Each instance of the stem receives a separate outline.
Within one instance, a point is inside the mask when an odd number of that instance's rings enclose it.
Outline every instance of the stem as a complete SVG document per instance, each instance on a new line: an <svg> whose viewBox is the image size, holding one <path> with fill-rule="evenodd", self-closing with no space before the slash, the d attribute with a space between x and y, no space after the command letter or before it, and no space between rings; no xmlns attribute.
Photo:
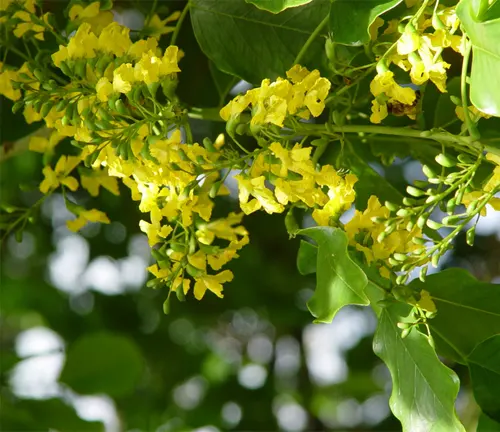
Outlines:
<svg viewBox="0 0 500 432"><path fill-rule="evenodd" d="M465 50L464 57L462 65L461 78L461 94L462 106L464 113L465 122L470 136L473 140L479 139L479 134L475 125L472 121L468 107L467 84L467 73L470 57L472 47L470 41L466 39L465 44Z"/></svg>
<svg viewBox="0 0 500 432"><path fill-rule="evenodd" d="M316 38L328 22L329 18L328 14L318 25L311 35L309 37L294 60L294 64L299 64L308 49L312 43Z"/></svg>
<svg viewBox="0 0 500 432"><path fill-rule="evenodd" d="M29 146L29 143L32 137L43 137L48 138L52 131L52 130L44 126L38 129L31 134L27 135L12 143L5 142L0 150L0 163L27 150Z"/></svg>
<svg viewBox="0 0 500 432"><path fill-rule="evenodd" d="M463 148L463 151L474 150L478 153L483 151L483 146L478 142L470 137L461 137L448 133L429 131L422 131L401 127L393 127L370 125L349 125L341 126L329 125L327 129L325 124L312 124L300 123L300 129L296 129L298 134L322 134L327 135L349 133L361 133L385 135L392 135L406 137L418 138L432 140L442 143L448 143L457 145ZM493 154L500 156L500 148L484 146L484 149Z"/></svg>
<svg viewBox="0 0 500 432"><path fill-rule="evenodd" d="M190 0L188 0L188 1L181 14L175 28L174 32L173 32L170 44L174 46L176 42L181 28L184 20L189 10L191 5Z"/></svg>

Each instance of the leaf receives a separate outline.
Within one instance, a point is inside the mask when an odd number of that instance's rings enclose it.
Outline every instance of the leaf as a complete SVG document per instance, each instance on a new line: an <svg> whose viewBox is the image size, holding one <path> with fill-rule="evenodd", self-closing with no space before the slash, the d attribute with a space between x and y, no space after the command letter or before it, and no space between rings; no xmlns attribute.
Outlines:
<svg viewBox="0 0 500 432"><path fill-rule="evenodd" d="M342 165L349 169L354 174L359 178L355 185L356 197L356 208L361 211L365 210L370 196L376 195L382 203L387 200L399 204L402 202L403 195L389 182L371 167L364 158L365 154L361 153L357 147L355 150L353 145L349 143L345 147L342 157Z"/></svg>
<svg viewBox="0 0 500 432"><path fill-rule="evenodd" d="M258 9L242 0L191 0L191 19L195 35L202 50L215 64L219 70L256 84L265 78L273 79L284 74L292 65L297 55L316 27L328 12L329 2L317 0L301 8L293 8L276 15ZM304 60L304 65L311 66L312 59L318 59L323 50L323 43L319 37L311 44Z"/></svg>
<svg viewBox="0 0 500 432"><path fill-rule="evenodd" d="M482 6L487 5L488 1L468 0L462 0L456 8L456 12L472 44L473 56L470 80L470 100L479 110L491 115L500 116L500 76L497 72L500 68L500 27L500 3L494 2L490 8L481 13Z"/></svg>
<svg viewBox="0 0 500 432"><path fill-rule="evenodd" d="M304 5L311 2L313 0L244 0L248 3L255 5L257 8L271 12L276 14L288 8L290 8Z"/></svg>
<svg viewBox="0 0 500 432"><path fill-rule="evenodd" d="M0 399L2 408L1 425L3 430L11 432L12 431L58 430L63 431L104 431L104 425L99 422L88 422L79 418L74 409L60 399L34 400L17 400L14 398L5 396Z"/></svg>
<svg viewBox="0 0 500 432"><path fill-rule="evenodd" d="M486 415L486 414L482 413L479 417L477 428L477 432L500 432L500 423L497 422L490 418Z"/></svg>
<svg viewBox="0 0 500 432"><path fill-rule="evenodd" d="M334 42L347 45L354 45L354 46L366 44L370 41L369 27L375 20L379 16L401 3L403 0L334 0L330 12L330 28Z"/></svg>
<svg viewBox="0 0 500 432"><path fill-rule="evenodd" d="M298 270L301 275L306 275L311 274L316 272L316 264L318 252L318 247L306 241L301 240L297 258L297 266Z"/></svg>
<svg viewBox="0 0 500 432"><path fill-rule="evenodd" d="M397 327L397 323L403 321L405 316L409 314L410 306L401 304L395 304L383 309L380 315L378 328L375 334L373 347L375 354L383 360L389 369L392 379L392 392L390 400L390 406L393 413L402 423L403 431L449 432L466 431L456 416L454 404L459 388L459 381L454 372L442 364L425 336L417 330L413 330L405 339L401 338L401 330Z"/></svg>
<svg viewBox="0 0 500 432"><path fill-rule="evenodd" d="M500 421L500 333L477 345L468 358L469 367L474 395L476 401L484 412L491 418L496 421Z"/></svg>
<svg viewBox="0 0 500 432"><path fill-rule="evenodd" d="M439 352L448 358L462 363L466 363L466 358L477 345L486 339L500 332L500 285L479 282L465 270L457 268L451 268L435 274L427 276L425 284L418 280L414 280L409 287L418 290L424 289L429 292L437 308L437 315L428 321Z"/></svg>
<svg viewBox="0 0 500 432"><path fill-rule="evenodd" d="M209 63L209 67L211 75L220 98L219 105L222 106L226 97L231 89L237 82L237 78L231 75L229 75L221 71L216 67L214 63L210 61Z"/></svg>
<svg viewBox="0 0 500 432"><path fill-rule="evenodd" d="M132 339L106 332L102 332L83 336L70 347L65 364L60 377L60 381L67 384L76 392L86 394L105 393L113 397L118 397L131 394L142 373L143 365L143 357L138 347Z"/></svg>
<svg viewBox="0 0 500 432"><path fill-rule="evenodd" d="M301 230L297 234L305 235L316 241L318 247L316 268L317 272L317 281L315 293L308 303L309 310L316 318L315 322L330 323L338 311L344 306L351 304L368 305L369 301L364 291L367 284L367 279L364 273L351 259L347 250L348 240L345 232L337 228L327 227L315 227Z"/></svg>

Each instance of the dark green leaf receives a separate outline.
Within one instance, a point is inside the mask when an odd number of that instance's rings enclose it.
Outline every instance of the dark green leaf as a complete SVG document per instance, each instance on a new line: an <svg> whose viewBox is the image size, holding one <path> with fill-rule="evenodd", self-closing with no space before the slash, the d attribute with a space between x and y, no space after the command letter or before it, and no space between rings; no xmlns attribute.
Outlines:
<svg viewBox="0 0 500 432"><path fill-rule="evenodd" d="M237 78L231 75L229 75L221 71L216 67L214 63L210 61L209 66L212 77L220 97L220 101L219 105L223 105L225 99L231 89L237 82Z"/></svg>
<svg viewBox="0 0 500 432"><path fill-rule="evenodd" d="M376 195L381 202L388 201L395 203L401 203L403 197L399 191L389 182L372 168L364 158L365 154L357 151L352 144L347 144L342 155L342 165L347 168L359 178L355 185L356 197L356 208L361 211L365 210L370 196Z"/></svg>
<svg viewBox="0 0 500 432"><path fill-rule="evenodd" d="M398 5L403 0L335 0L332 4L330 15L330 27L334 42L349 45L360 45L368 43L370 40L369 27L375 20L379 16Z"/></svg>
<svg viewBox="0 0 500 432"><path fill-rule="evenodd" d="M330 227L316 227L302 230L298 233L312 238L318 245L317 262L317 281L315 293L308 303L309 310L316 318L315 322L323 322L328 323L332 321L336 313L344 306L351 304L368 305L369 301L364 291L367 284L367 279L364 273L351 259L347 250L348 240L345 232L339 229Z"/></svg>
<svg viewBox="0 0 500 432"><path fill-rule="evenodd" d="M129 338L109 333L102 332L81 337L70 347L64 367L61 374L60 381L66 383L76 392L86 394L105 393L113 397L125 396L132 393L142 373L143 365L143 359L140 351L136 344Z"/></svg>
<svg viewBox="0 0 500 432"><path fill-rule="evenodd" d="M278 13L288 8L300 6L311 2L313 0L246 0L247 3L253 4L260 9L268 11L274 13Z"/></svg>
<svg viewBox="0 0 500 432"><path fill-rule="evenodd" d="M477 428L477 432L500 432L500 423L497 422L490 418L485 414L483 413L482 412L479 418Z"/></svg>
<svg viewBox="0 0 500 432"><path fill-rule="evenodd" d="M256 84L265 78L273 79L284 74L292 65L297 55L311 34L328 12L329 2L317 0L301 8L293 8L276 15L258 9L242 0L192 0L191 15L194 32L202 50L216 65L222 71ZM311 44L303 63L310 66L310 60L320 58L324 43L319 38Z"/></svg>
<svg viewBox="0 0 500 432"><path fill-rule="evenodd" d="M483 411L495 421L500 421L500 333L477 345L468 358L469 367L475 399Z"/></svg>
<svg viewBox="0 0 500 432"><path fill-rule="evenodd" d="M409 287L419 290L424 289L429 292L437 308L438 313L429 323L439 352L449 358L464 363L467 357L477 344L494 335L500 333L500 285L479 282L464 269L453 268L428 276L425 283L415 279Z"/></svg>
<svg viewBox="0 0 500 432"><path fill-rule="evenodd" d="M305 275L311 274L316 272L316 264L318 251L318 247L306 241L301 240L297 258L297 267L300 274Z"/></svg>
<svg viewBox="0 0 500 432"><path fill-rule="evenodd" d="M465 430L456 416L454 405L459 388L459 383L456 374L441 363L426 337L415 329L405 338L401 338L401 330L397 327L397 323L403 321L410 311L410 307L402 304L395 304L383 309L379 318L379 324L374 339L374 351L386 364L391 374L393 384L390 404L393 414L401 421L404 431L446 431L452 432Z"/></svg>
<svg viewBox="0 0 500 432"><path fill-rule="evenodd" d="M500 116L500 76L497 72L500 68L500 27L500 2L494 2L491 7L484 11L487 13L480 13L481 6L489 2L473 0L462 0L457 7L456 12L472 44L473 50L473 57L470 81L470 98L473 104L480 110L488 114Z"/></svg>
<svg viewBox="0 0 500 432"><path fill-rule="evenodd" d="M33 431L38 430L83 431L104 431L104 425L99 422L88 422L79 418L74 409L59 399L37 400L18 400L8 397L1 397L1 403L2 409L1 422L2 430L9 431Z"/></svg>

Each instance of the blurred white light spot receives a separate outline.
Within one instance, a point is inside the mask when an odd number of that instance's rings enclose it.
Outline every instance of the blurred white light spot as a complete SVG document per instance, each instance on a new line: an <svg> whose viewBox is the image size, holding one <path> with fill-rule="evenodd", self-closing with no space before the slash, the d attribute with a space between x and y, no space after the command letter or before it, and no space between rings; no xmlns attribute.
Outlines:
<svg viewBox="0 0 500 432"><path fill-rule="evenodd" d="M273 345L271 339L267 336L262 334L258 334L260 335L253 336L248 343L247 349L249 358L253 361L257 363L267 363L271 360L273 353Z"/></svg>
<svg viewBox="0 0 500 432"><path fill-rule="evenodd" d="M9 252L15 257L19 259L25 259L32 255L35 249L35 240L32 234L27 231L23 231L22 242L18 242L15 238L15 236L10 236L8 240L8 244Z"/></svg>
<svg viewBox="0 0 500 432"><path fill-rule="evenodd" d="M84 396L74 395L72 398L72 403L79 417L87 421L99 421L104 423L106 432L118 432L120 429L120 424L115 405L112 399L107 396Z"/></svg>
<svg viewBox="0 0 500 432"><path fill-rule="evenodd" d="M208 426L203 426L199 428L193 430L193 432L219 432L220 430L216 427L212 425L206 425Z"/></svg>
<svg viewBox="0 0 500 432"><path fill-rule="evenodd" d="M280 376L288 376L296 374L300 367L300 346L297 340L290 336L283 336L278 340L276 344L275 367L276 374Z"/></svg>
<svg viewBox="0 0 500 432"><path fill-rule="evenodd" d="M29 329L22 332L16 337L15 348L17 355L22 358L50 353L64 349L64 341L57 333L50 329L45 327L35 327L30 329Z"/></svg>
<svg viewBox="0 0 500 432"><path fill-rule="evenodd" d="M410 161L405 163L403 169L403 174L405 179L407 183L412 184L416 180L426 181L427 179L422 170L422 164L418 161Z"/></svg>
<svg viewBox="0 0 500 432"><path fill-rule="evenodd" d="M223 405L221 415L224 422L228 427L233 427L237 426L240 422L242 418L242 409L237 403L233 402L228 402Z"/></svg>
<svg viewBox="0 0 500 432"><path fill-rule="evenodd" d="M303 341L306 353L307 364L312 380L319 385L328 385L343 382L347 378L348 368L344 358L344 352L357 345L361 338L367 335L372 334L375 328L375 318L369 312L351 307L341 309L331 324L309 325L303 331Z"/></svg>
<svg viewBox="0 0 500 432"><path fill-rule="evenodd" d="M369 166L381 176L384 177L385 175L385 170L383 166L380 163L376 162L369 162Z"/></svg>
<svg viewBox="0 0 500 432"><path fill-rule="evenodd" d="M267 370L263 366L255 364L249 364L244 366L239 370L238 375L238 381L240 385L249 389L256 389L261 387L264 385L267 378Z"/></svg>
<svg viewBox="0 0 500 432"><path fill-rule="evenodd" d="M130 238L128 245L128 254L132 256L132 255L136 255L142 258L147 262L151 262L151 257L150 248L146 236L142 234L135 234Z"/></svg>
<svg viewBox="0 0 500 432"><path fill-rule="evenodd" d="M299 405L295 403L285 403L278 407L276 414L279 426L283 429L287 431L301 431L305 429L307 425L308 419L307 412Z"/></svg>
<svg viewBox="0 0 500 432"><path fill-rule="evenodd" d="M147 279L148 275L147 269L148 263L141 256L133 255L122 259L118 261L121 276L122 284L130 288L135 289L141 288L145 283Z"/></svg>
<svg viewBox="0 0 500 432"><path fill-rule="evenodd" d="M113 222L110 224L104 226L104 233L106 240L110 242L110 243L119 244L125 240L127 232L126 227L122 223L118 222Z"/></svg>
<svg viewBox="0 0 500 432"><path fill-rule="evenodd" d="M58 396L61 392L60 387L57 381L64 362L64 354L59 353L41 355L24 360L16 364L10 375L9 380L10 385L14 394L21 398L36 399L46 399Z"/></svg>
<svg viewBox="0 0 500 432"><path fill-rule="evenodd" d="M144 15L139 11L135 9L129 8L131 9L121 9L119 12L113 9L112 11L114 16L114 20L120 24L133 30L139 30L144 27L145 19Z"/></svg>
<svg viewBox="0 0 500 432"><path fill-rule="evenodd" d="M197 376L190 379L181 385L175 388L173 392L174 402L180 407L184 409L189 410L194 408L199 405L205 394L207 385L205 379Z"/></svg>
<svg viewBox="0 0 500 432"><path fill-rule="evenodd" d="M63 196L60 194L54 194L46 200L42 205L42 211L45 216L50 219L54 228L60 227L60 226L65 224L67 220L73 219L74 215L67 208Z"/></svg>
<svg viewBox="0 0 500 432"><path fill-rule="evenodd" d="M373 426L379 423L383 420L388 417L390 413L389 409L388 398L385 394L378 394L371 397L365 401L362 405L362 410L364 422L365 423L371 426Z"/></svg>
<svg viewBox="0 0 500 432"><path fill-rule="evenodd" d="M84 288L81 280L81 276L87 264L89 256L89 247L87 241L81 236L74 234L70 234L64 237L59 238L56 244L56 252L50 255L48 268L51 283L60 290L66 292L81 292Z"/></svg>
<svg viewBox="0 0 500 432"><path fill-rule="evenodd" d="M122 293L123 291L121 283L121 276L119 268L115 261L108 257L104 256L101 256L94 259L87 268L83 276L83 280L84 286L107 295L114 295Z"/></svg>
<svg viewBox="0 0 500 432"><path fill-rule="evenodd" d="M500 240L500 212L496 211L489 206L486 206L487 212L486 216L480 217L476 226L476 235L484 236L495 235L495 233Z"/></svg>
<svg viewBox="0 0 500 432"><path fill-rule="evenodd" d="M359 425L362 421L363 417L363 413L361 407L358 402L354 399L348 399L339 403L337 409L337 420L340 425L347 427L353 427Z"/></svg>
<svg viewBox="0 0 500 432"><path fill-rule="evenodd" d="M234 96L240 93L243 93L249 90L253 87L252 84L243 80L241 80L229 91L230 95Z"/></svg>

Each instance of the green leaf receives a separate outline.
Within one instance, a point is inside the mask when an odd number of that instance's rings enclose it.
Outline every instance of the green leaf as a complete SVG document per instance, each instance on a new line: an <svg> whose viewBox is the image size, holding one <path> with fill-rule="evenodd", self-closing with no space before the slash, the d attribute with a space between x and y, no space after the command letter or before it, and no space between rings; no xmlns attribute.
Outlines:
<svg viewBox="0 0 500 432"><path fill-rule="evenodd" d="M226 97L231 89L237 82L237 78L231 75L225 73L221 71L216 67L214 63L210 61L209 63L209 67L211 75L220 98L219 105L222 106Z"/></svg>
<svg viewBox="0 0 500 432"><path fill-rule="evenodd" d="M298 270L301 275L306 275L311 274L316 272L316 264L318 252L318 247L306 241L301 240L297 258L297 266Z"/></svg>
<svg viewBox="0 0 500 432"><path fill-rule="evenodd" d="M366 44L370 41L369 27L375 20L379 16L398 5L403 0L362 0L358 1L348 0L334 0L330 12L330 28L334 42L347 45L354 45L354 46Z"/></svg>
<svg viewBox="0 0 500 432"><path fill-rule="evenodd" d="M452 268L426 277L425 283L415 279L409 286L414 289L419 290L424 289L429 292L437 308L437 315L429 321L432 334L439 352L446 357L462 363L466 363L466 358L477 345L486 339L500 332L500 285L479 282L465 270L457 268Z"/></svg>
<svg viewBox="0 0 500 432"><path fill-rule="evenodd" d="M497 72L500 68L500 26L500 2L494 2L489 9L483 7L488 5L488 1L468 0L462 0L457 7L456 12L472 44L473 56L470 80L470 100L479 110L491 115L500 116L500 76Z"/></svg>
<svg viewBox="0 0 500 432"><path fill-rule="evenodd" d="M500 421L500 333L477 345L468 358L469 367L474 395L476 401L484 412L495 421Z"/></svg>
<svg viewBox="0 0 500 432"><path fill-rule="evenodd" d="M370 196L376 195L382 203L385 201L390 201L394 203L400 204L403 198L402 194L389 182L371 167L365 158L368 154L360 152L361 148L355 148L350 142L345 147L342 156L342 165L347 168L359 178L355 185L356 197L356 208L361 211L365 210Z"/></svg>
<svg viewBox="0 0 500 432"><path fill-rule="evenodd" d="M327 14L329 9L329 2L317 0L301 8L293 8L276 15L260 10L242 0L191 0L191 19L195 35L202 50L215 64L219 70L256 84L265 78L273 79L284 74L292 65L297 55L316 27ZM319 36L311 45L303 61L304 65L318 67L313 61L321 57L324 44Z"/></svg>
<svg viewBox="0 0 500 432"><path fill-rule="evenodd" d="M86 394L105 393L113 397L118 397L128 395L132 393L142 373L143 367L143 357L138 347L132 339L110 333L103 332L84 336L79 339L70 347L65 364L60 377L60 381L67 384L76 392Z"/></svg>
<svg viewBox="0 0 500 432"><path fill-rule="evenodd" d="M315 227L301 230L297 233L310 237L316 242L318 247L316 269L317 267L317 281L315 293L308 303L309 310L316 318L315 322L321 322L328 323L332 321L336 313L344 306L351 304L368 305L369 301L364 291L367 284L367 279L363 271L352 261L347 250L348 240L345 232L337 228L327 227Z"/></svg>
<svg viewBox="0 0 500 432"><path fill-rule="evenodd" d="M304 5L311 2L313 0L244 0L248 3L255 5L257 8L271 12L275 14L281 12L286 9L290 8Z"/></svg>
<svg viewBox="0 0 500 432"><path fill-rule="evenodd" d="M490 418L485 414L483 413L482 412L479 418L477 428L477 432L500 432L500 423L497 422Z"/></svg>
<svg viewBox="0 0 500 432"><path fill-rule="evenodd" d="M458 379L454 372L441 363L426 337L414 328L406 338L401 338L401 330L396 326L409 314L410 306L401 304L395 304L383 309L379 318L379 324L374 339L374 351L386 364L391 374L393 384L390 405L393 414L401 421L404 431L448 432L465 431L458 419L455 412L454 404L459 388Z"/></svg>
<svg viewBox="0 0 500 432"><path fill-rule="evenodd" d="M48 430L71 431L104 431L104 425L100 422L88 422L79 418L74 409L60 399L36 400L17 400L7 395L0 398L2 409L1 422L2 430L9 431L29 431Z"/></svg>

